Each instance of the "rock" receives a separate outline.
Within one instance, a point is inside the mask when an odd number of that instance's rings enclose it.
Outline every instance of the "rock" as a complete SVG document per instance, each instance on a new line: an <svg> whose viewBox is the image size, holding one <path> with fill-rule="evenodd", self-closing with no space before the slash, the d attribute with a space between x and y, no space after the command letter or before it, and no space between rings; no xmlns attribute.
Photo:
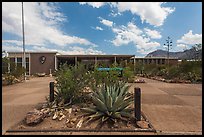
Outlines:
<svg viewBox="0 0 204 137"><path fill-rule="evenodd" d="M77 121L77 118L72 118L70 121L74 123Z"/></svg>
<svg viewBox="0 0 204 137"><path fill-rule="evenodd" d="M137 125L141 128L144 129L148 129L149 127L149 123L145 121L137 121Z"/></svg>
<svg viewBox="0 0 204 137"><path fill-rule="evenodd" d="M127 125L127 127L130 127L130 122L128 120Z"/></svg>
<svg viewBox="0 0 204 137"><path fill-rule="evenodd" d="M52 119L54 120L57 119L58 115L58 111L57 113L56 111Z"/></svg>
<svg viewBox="0 0 204 137"><path fill-rule="evenodd" d="M45 73L37 73L37 76L39 77L43 77L47 74Z"/></svg>
<svg viewBox="0 0 204 137"><path fill-rule="evenodd" d="M25 129L26 127L22 125L21 126L20 124L19 129Z"/></svg>
<svg viewBox="0 0 204 137"><path fill-rule="evenodd" d="M38 124L43 121L44 116L43 112L42 112L38 110L34 109L34 110L27 113L25 120L27 125L32 125L30 126Z"/></svg>
<svg viewBox="0 0 204 137"><path fill-rule="evenodd" d="M72 128L74 124L75 123L70 122L72 123L68 123L67 126L68 128Z"/></svg>
<svg viewBox="0 0 204 137"><path fill-rule="evenodd" d="M40 110L42 111L40 112L43 112L44 116L45 117L49 116L50 110L49 108L44 108Z"/></svg>
<svg viewBox="0 0 204 137"><path fill-rule="evenodd" d="M79 112L81 110L78 108L77 107L76 112Z"/></svg>
<svg viewBox="0 0 204 137"><path fill-rule="evenodd" d="M83 116L78 123L77 122L76 128L80 128L82 126L83 120Z"/></svg>
<svg viewBox="0 0 204 137"><path fill-rule="evenodd" d="M190 84L192 82L190 80L186 80L185 82L186 84Z"/></svg>
<svg viewBox="0 0 204 137"><path fill-rule="evenodd" d="M78 107L74 105L72 105L72 110L73 112L77 112Z"/></svg>
<svg viewBox="0 0 204 137"><path fill-rule="evenodd" d="M67 118L65 122L66 124L69 123L70 120L68 119Z"/></svg>
<svg viewBox="0 0 204 137"><path fill-rule="evenodd" d="M63 116L64 115L62 111L60 111L59 116Z"/></svg>
<svg viewBox="0 0 204 137"><path fill-rule="evenodd" d="M115 128L119 128L119 124L118 123L114 123L113 127Z"/></svg>
<svg viewBox="0 0 204 137"><path fill-rule="evenodd" d="M146 82L142 79L137 79L133 82L138 83L144 83Z"/></svg>
<svg viewBox="0 0 204 137"><path fill-rule="evenodd" d="M13 82L15 83L19 83L21 81L19 80L20 79L14 78Z"/></svg>
<svg viewBox="0 0 204 137"><path fill-rule="evenodd" d="M70 109L65 109L70 115L72 112L72 108L68 108Z"/></svg>
<svg viewBox="0 0 204 137"><path fill-rule="evenodd" d="M59 122L60 121L67 116L63 115L59 118Z"/></svg>

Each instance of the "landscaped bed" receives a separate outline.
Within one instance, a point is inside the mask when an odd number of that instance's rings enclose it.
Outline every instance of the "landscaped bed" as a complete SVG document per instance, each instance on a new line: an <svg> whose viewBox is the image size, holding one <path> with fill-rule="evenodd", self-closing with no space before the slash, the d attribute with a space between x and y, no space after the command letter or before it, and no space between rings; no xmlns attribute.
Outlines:
<svg viewBox="0 0 204 137"><path fill-rule="evenodd" d="M79 109L84 105L80 104L77 104L79 105L74 105L68 109L63 109L65 110L61 111L65 116L62 120L59 120L60 117L53 120L53 115L49 115L49 113L45 114L43 120L43 121L38 124L34 125L30 125L30 126L26 124L26 120L24 119L17 124L10 128L7 132L24 132L34 131L32 132L38 131L42 132L61 131L112 131L116 131L137 132L155 132L155 131L151 124L147 119L143 112L141 118L141 121L137 124L135 119L133 118L126 121L119 120L117 123L113 124L106 122L103 124L99 124L101 120L95 120L88 122L87 123L88 120L86 116L84 116L84 113ZM42 105L36 109L40 110L38 111L43 110ZM82 123L80 127L79 123ZM134 115L134 113L131 114Z"/></svg>

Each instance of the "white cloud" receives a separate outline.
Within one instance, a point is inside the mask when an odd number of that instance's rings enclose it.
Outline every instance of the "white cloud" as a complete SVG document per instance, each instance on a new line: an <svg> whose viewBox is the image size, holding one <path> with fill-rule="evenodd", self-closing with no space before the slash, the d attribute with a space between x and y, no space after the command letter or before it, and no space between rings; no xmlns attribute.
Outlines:
<svg viewBox="0 0 204 137"><path fill-rule="evenodd" d="M104 30L102 28L97 26L96 29L97 30L102 30L100 31Z"/></svg>
<svg viewBox="0 0 204 137"><path fill-rule="evenodd" d="M202 44L202 34L193 34L191 29L190 31L189 29L189 32L185 34L180 38L182 39L177 40L177 43L188 44L192 45L197 44Z"/></svg>
<svg viewBox="0 0 204 137"><path fill-rule="evenodd" d="M49 51L53 52L57 52L61 54L71 54L69 55L76 54L85 54L83 55L92 54L105 54L105 53L99 50L94 49L94 47L84 48L76 46L68 46L64 48L65 47L52 48L44 46L42 46L36 45L38 46L33 46L28 49L26 47L26 52L31 51L40 52L44 51L49 52ZM22 42L21 41L13 40L3 40L2 43L2 50L4 50L8 52L8 51L11 52L11 51L16 52L18 51L21 52L23 51L22 44Z"/></svg>
<svg viewBox="0 0 204 137"><path fill-rule="evenodd" d="M144 36L144 32L137 27L134 23L130 22L125 27L124 25L117 27L113 27L112 30L116 34L115 38L111 42L116 46L128 45L130 43L134 43L137 48L137 52L140 52L141 54L145 54L155 50L160 44L158 42L154 42L150 41L150 38Z"/></svg>
<svg viewBox="0 0 204 137"><path fill-rule="evenodd" d="M107 3L103 2L78 2L82 5L83 5L87 4L93 7L94 8L100 8L100 7L105 5Z"/></svg>
<svg viewBox="0 0 204 137"><path fill-rule="evenodd" d="M62 13L58 12L58 8L56 4L50 3L40 2L42 3L32 2L24 2L24 6L25 38L25 43L29 45L39 45L54 44L59 46L63 46L73 44L78 44L90 46L96 46L95 44L91 42L86 39L75 36L71 36L67 34L60 30L60 26L65 20L66 22L66 18ZM21 7L21 2L14 2L10 3L4 2L2 4L2 31L17 35L20 38L22 38L22 34Z"/></svg>
<svg viewBox="0 0 204 137"><path fill-rule="evenodd" d="M103 28L102 28L98 26L94 27L90 27L93 29L103 31Z"/></svg>
<svg viewBox="0 0 204 137"><path fill-rule="evenodd" d="M13 52L19 51L22 52L23 50L23 48L18 46L8 45L2 45L2 50Z"/></svg>
<svg viewBox="0 0 204 137"><path fill-rule="evenodd" d="M133 14L139 15L143 23L145 21L150 24L155 26L159 26L163 25L164 21L170 13L174 12L175 10L175 8L166 7L162 7L162 2L118 2L117 7L119 11L120 12L129 11Z"/></svg>
<svg viewBox="0 0 204 137"><path fill-rule="evenodd" d="M63 55L63 54L66 55L78 55L76 54L85 55L100 54L106 54L101 51L91 48L86 49L81 47L74 46L68 47L66 50L60 49L61 50L57 49L52 49L43 47L35 46L33 48L34 51L55 51Z"/></svg>
<svg viewBox="0 0 204 137"><path fill-rule="evenodd" d="M155 30L151 30L147 28L143 29L145 30L145 33L153 39L160 39L162 37L160 33L161 32L159 32Z"/></svg>
<svg viewBox="0 0 204 137"><path fill-rule="evenodd" d="M187 45L183 44L177 44L177 47L183 49L187 49L189 47Z"/></svg>
<svg viewBox="0 0 204 137"><path fill-rule="evenodd" d="M82 2L79 4L87 4L92 6L93 7L99 8L107 4L109 4L111 8L117 8L118 10L118 14L113 13L109 15L115 16L120 15L121 12L129 11L133 14L140 16L140 17L143 23L144 21L150 24L155 26L159 26L163 25L164 22L168 15L174 12L175 10L175 8L169 7L165 7L161 5L165 3L163 2L106 2L108 3L100 2Z"/></svg>
<svg viewBox="0 0 204 137"><path fill-rule="evenodd" d="M114 10L111 10L111 13L108 15L114 17L123 15L119 12Z"/></svg>
<svg viewBox="0 0 204 137"><path fill-rule="evenodd" d="M2 40L3 45L10 45L10 44L18 46L22 46L23 44L23 42L18 40Z"/></svg>
<svg viewBox="0 0 204 137"><path fill-rule="evenodd" d="M109 27L112 27L113 26L113 22L109 20L104 19L101 17L97 17L99 18L101 23Z"/></svg>

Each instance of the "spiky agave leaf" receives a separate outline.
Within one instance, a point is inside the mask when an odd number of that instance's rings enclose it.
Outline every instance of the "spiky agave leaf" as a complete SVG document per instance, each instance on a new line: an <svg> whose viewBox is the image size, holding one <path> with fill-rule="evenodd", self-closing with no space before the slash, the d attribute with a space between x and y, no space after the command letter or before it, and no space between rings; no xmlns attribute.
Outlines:
<svg viewBox="0 0 204 137"><path fill-rule="evenodd" d="M102 120L101 118L102 122L102 123L108 120L110 118L107 116L102 116Z"/></svg>
<svg viewBox="0 0 204 137"><path fill-rule="evenodd" d="M101 87L97 92L98 96L99 99L103 102L105 102L105 98L102 92L103 91Z"/></svg>
<svg viewBox="0 0 204 137"><path fill-rule="evenodd" d="M110 88L108 88L106 92L107 92L106 97L106 104L109 111L111 110L112 106L112 98L110 94Z"/></svg>
<svg viewBox="0 0 204 137"><path fill-rule="evenodd" d="M97 112L97 110L94 106L94 108L81 108L82 111L88 113L92 114Z"/></svg>
<svg viewBox="0 0 204 137"><path fill-rule="evenodd" d="M92 96L92 100L97 109L101 111L102 112L104 112L108 110L105 104L103 103L105 102L103 102L98 98L94 96Z"/></svg>
<svg viewBox="0 0 204 137"><path fill-rule="evenodd" d="M96 112L96 113L89 116L89 120L91 120L99 118L105 114L101 112Z"/></svg>
<svg viewBox="0 0 204 137"><path fill-rule="evenodd" d="M127 99L120 104L120 105L116 110L116 111L120 111L126 108L132 103L133 99L134 98L129 98Z"/></svg>

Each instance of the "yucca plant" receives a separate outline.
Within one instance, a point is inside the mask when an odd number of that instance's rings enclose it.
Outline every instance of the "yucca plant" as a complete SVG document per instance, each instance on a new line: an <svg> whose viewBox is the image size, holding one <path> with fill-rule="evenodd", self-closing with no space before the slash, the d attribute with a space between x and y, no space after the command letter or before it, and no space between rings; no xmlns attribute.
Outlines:
<svg viewBox="0 0 204 137"><path fill-rule="evenodd" d="M107 85L102 86L99 90L95 92L91 95L94 106L89 108L82 108L82 111L86 112L88 114L89 120L97 119L101 119L101 121L102 123L108 120L115 122L117 121L117 119L131 118L132 117L131 113L132 109L129 107L133 100L133 98L128 92L128 90L130 86L125 85L125 83L121 84L122 83L118 83L116 84L111 85L105 86Z"/></svg>

